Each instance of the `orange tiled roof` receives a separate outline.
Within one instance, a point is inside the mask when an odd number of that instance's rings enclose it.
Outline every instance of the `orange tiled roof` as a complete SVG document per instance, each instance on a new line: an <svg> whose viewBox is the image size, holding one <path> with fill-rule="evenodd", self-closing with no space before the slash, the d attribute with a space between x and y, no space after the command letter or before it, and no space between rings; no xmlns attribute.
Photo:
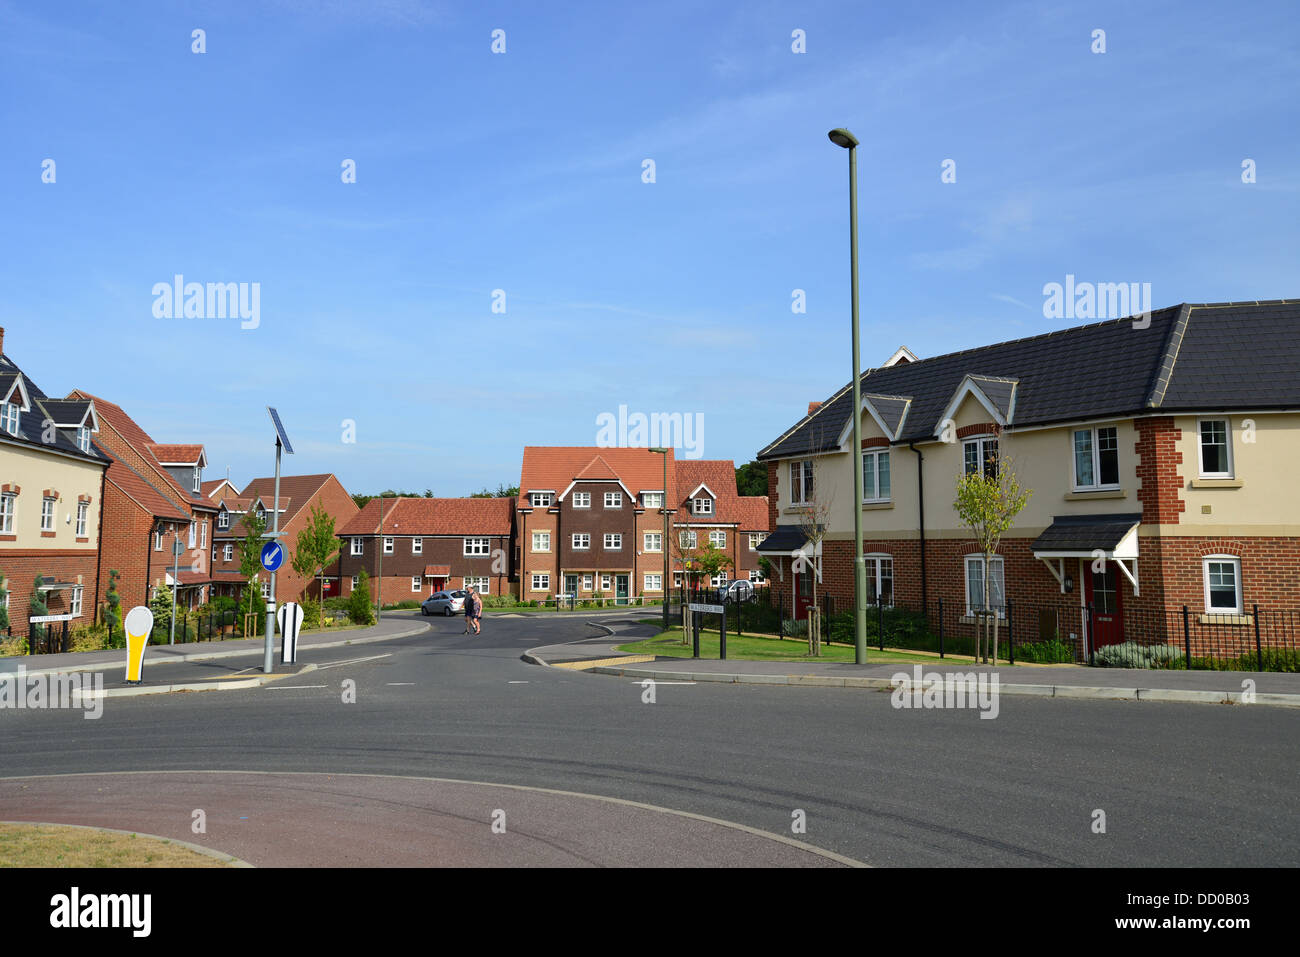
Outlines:
<svg viewBox="0 0 1300 957"><path fill-rule="evenodd" d="M520 501L525 504L528 492L535 490L552 490L559 496L575 478L602 479L618 478L633 496L639 496L643 490L658 490L662 488L664 463L660 454L650 452L644 448L604 448L589 446L585 447L525 447L521 472ZM675 453L668 449L668 480L670 489L674 488Z"/></svg>
<svg viewBox="0 0 1300 957"><path fill-rule="evenodd" d="M675 521L685 523L710 524L736 524L742 530L764 530L768 528L768 499L764 496L741 496L737 494L734 462L730 460L683 460L678 463L676 495L673 505L678 508ZM715 495L713 515L696 516L690 513L690 497L702 484Z"/></svg>
<svg viewBox="0 0 1300 957"><path fill-rule="evenodd" d="M149 450L160 463L189 465L196 464L203 458L204 450L203 445L187 444L164 444L152 443L147 446Z"/></svg>
<svg viewBox="0 0 1300 957"><path fill-rule="evenodd" d="M511 530L515 500L511 498L384 498L383 503L383 535L508 535ZM336 533L342 537L378 535L381 499L374 498Z"/></svg>

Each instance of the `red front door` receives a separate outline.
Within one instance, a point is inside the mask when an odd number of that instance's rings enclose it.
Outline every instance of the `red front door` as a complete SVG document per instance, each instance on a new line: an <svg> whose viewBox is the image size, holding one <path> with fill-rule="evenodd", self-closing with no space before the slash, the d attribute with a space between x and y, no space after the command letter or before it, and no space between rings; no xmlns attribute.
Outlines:
<svg viewBox="0 0 1300 957"><path fill-rule="evenodd" d="M1092 648L1119 643L1124 640L1122 596L1119 573L1114 562L1106 562L1104 572L1095 572L1090 562L1085 573L1085 599L1093 609L1092 618L1093 625Z"/></svg>

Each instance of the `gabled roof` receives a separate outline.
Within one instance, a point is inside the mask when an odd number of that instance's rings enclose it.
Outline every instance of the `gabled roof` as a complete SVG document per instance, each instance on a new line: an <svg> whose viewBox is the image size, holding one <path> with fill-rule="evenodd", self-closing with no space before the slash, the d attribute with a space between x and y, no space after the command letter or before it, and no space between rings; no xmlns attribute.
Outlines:
<svg viewBox="0 0 1300 957"><path fill-rule="evenodd" d="M197 465L201 467L206 467L206 457L203 445L183 444L163 444L151 443L148 448L158 462L165 466L190 466Z"/></svg>
<svg viewBox="0 0 1300 957"><path fill-rule="evenodd" d="M92 400L62 400L45 398L39 402L49 419L59 428L77 428L89 424L90 432L95 433L99 431L98 420Z"/></svg>
<svg viewBox="0 0 1300 957"><path fill-rule="evenodd" d="M105 454L111 461L106 474L106 481L114 486L138 506L155 518L163 518L180 522L188 522L190 518L132 468L113 456L111 452L104 450Z"/></svg>
<svg viewBox="0 0 1300 957"><path fill-rule="evenodd" d="M92 462L104 467L108 466L109 459L93 444L88 452L83 452L77 445L73 436L57 427L51 436L43 423L49 414L40 404L50 401L36 384L27 378L7 354L0 353L0 398L11 397L20 408L18 432L15 436L0 429L0 442L54 452Z"/></svg>
<svg viewBox="0 0 1300 957"><path fill-rule="evenodd" d="M663 485L663 457L644 448L558 447L529 447L524 448L521 472L519 505L526 508L528 492L536 490L566 490L579 475L589 480L618 479L630 496L635 497L645 490L661 490ZM669 489L675 488L674 480L675 454L671 447L667 454L668 461ZM601 474L606 467L610 474Z"/></svg>
<svg viewBox="0 0 1300 957"><path fill-rule="evenodd" d="M382 501L384 535L419 536L449 535L508 536L512 530L515 501L514 497L494 498L424 498L402 497L370 500L363 509L336 532L339 537L361 537L379 534L380 509Z"/></svg>
<svg viewBox="0 0 1300 957"><path fill-rule="evenodd" d="M294 518L321 489L332 476L329 472L322 474L281 476L279 490L280 523L282 527ZM260 498L269 515L275 498L275 480L273 476L252 480L240 493L253 507Z"/></svg>
<svg viewBox="0 0 1300 957"><path fill-rule="evenodd" d="M896 440L901 433L913 400L910 396L892 396L872 394L862 394L862 407L875 421L884 433L891 441ZM847 417L837 445L843 446L850 438L853 421L851 417Z"/></svg>
<svg viewBox="0 0 1300 957"><path fill-rule="evenodd" d="M25 378L20 372L14 371L0 374L0 402L11 403L15 395L18 400L15 404L23 411L30 411L30 399Z"/></svg>
<svg viewBox="0 0 1300 957"><path fill-rule="evenodd" d="M931 441L949 403L968 376L994 408L1006 408L1013 428L1166 412L1285 409L1300 406L1300 300L1182 305L1154 311L1145 317L1110 320L868 371L860 379L863 393L914 397L896 442ZM757 458L770 459L829 451L837 447L850 416L852 390L849 383L762 450Z"/></svg>
<svg viewBox="0 0 1300 957"><path fill-rule="evenodd" d="M703 525L734 524L742 531L766 530L768 526L768 498L764 496L738 496L737 491L734 462L730 460L702 460L682 460L677 463L677 490L669 504L677 510L673 518L674 524L696 524ZM714 503L713 514L695 516L690 509L691 501L701 489L707 490Z"/></svg>
<svg viewBox="0 0 1300 957"><path fill-rule="evenodd" d="M968 397L979 403L998 426L1005 427L1013 424L1016 388L1019 380L1006 378L978 375L967 375L962 380L934 425L933 435L938 436L944 432L946 423L952 420Z"/></svg>

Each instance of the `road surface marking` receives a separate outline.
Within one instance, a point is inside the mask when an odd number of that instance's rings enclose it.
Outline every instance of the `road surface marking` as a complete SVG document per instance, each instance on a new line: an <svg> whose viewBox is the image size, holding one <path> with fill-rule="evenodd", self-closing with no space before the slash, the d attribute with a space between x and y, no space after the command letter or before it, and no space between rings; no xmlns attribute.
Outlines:
<svg viewBox="0 0 1300 957"><path fill-rule="evenodd" d="M389 686L412 686L416 683L412 682L391 682L386 684Z"/></svg>
<svg viewBox="0 0 1300 957"><path fill-rule="evenodd" d="M386 654L350 659L342 661L319 665L317 670L322 670L352 664L356 664L380 659L390 657L391 653Z"/></svg>
<svg viewBox="0 0 1300 957"><path fill-rule="evenodd" d="M288 686L282 685L267 685L264 690L282 690L305 689L322 689L328 687L327 685Z"/></svg>

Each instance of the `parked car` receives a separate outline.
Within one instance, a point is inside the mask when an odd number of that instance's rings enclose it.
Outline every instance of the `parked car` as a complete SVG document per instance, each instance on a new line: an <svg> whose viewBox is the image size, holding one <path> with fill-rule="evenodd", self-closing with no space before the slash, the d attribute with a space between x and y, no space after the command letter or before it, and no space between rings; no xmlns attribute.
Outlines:
<svg viewBox="0 0 1300 957"><path fill-rule="evenodd" d="M426 616L438 614L446 616L452 616L462 613L467 592L463 590L455 590L453 591L440 591L433 594L423 601L421 606L422 614Z"/></svg>
<svg viewBox="0 0 1300 957"><path fill-rule="evenodd" d="M754 584L746 578L724 582L719 589L720 598L725 601L730 602L740 601L745 602L752 600L755 595Z"/></svg>

